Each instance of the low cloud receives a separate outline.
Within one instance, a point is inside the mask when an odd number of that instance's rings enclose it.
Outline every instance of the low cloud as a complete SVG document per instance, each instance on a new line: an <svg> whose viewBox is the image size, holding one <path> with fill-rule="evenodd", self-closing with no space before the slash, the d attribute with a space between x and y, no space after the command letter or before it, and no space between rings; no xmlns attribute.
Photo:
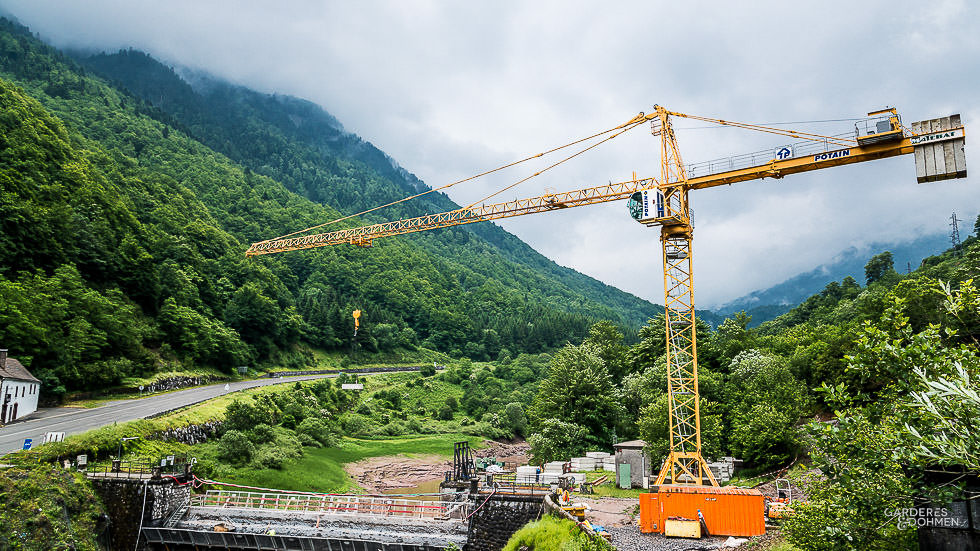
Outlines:
<svg viewBox="0 0 980 551"><path fill-rule="evenodd" d="M729 4L624 2L609 7L591 3L505 1L489 4L422 2L329 3L312 1L287 3L173 0L166 2L5 0L0 6L55 45L114 51L129 47L144 50L167 63L197 68L261 91L296 95L319 103L352 131L375 144L434 187L616 124L659 103L681 112L761 123L853 118L886 105L898 106L906 122L961 112L968 125L977 121L980 38L973 27L980 17L976 4L961 2L832 2L814 6L774 1L734 6ZM846 248L946 231L954 209L970 229L977 210L978 186L971 180L917 186L911 157L907 157L692 193L697 227L695 244L697 304L710 307L827 262ZM619 203L506 221L502 225L556 261L648 299L662 301L658 232L634 223ZM656 140L644 128L500 198L539 194L545 187L564 190L659 173ZM708 130L695 121L677 120L678 138L686 161L699 161L771 147L782 139L728 129ZM514 172L510 181L499 179L449 191L463 205L528 173ZM808 126L819 133L847 131L847 122Z"/></svg>

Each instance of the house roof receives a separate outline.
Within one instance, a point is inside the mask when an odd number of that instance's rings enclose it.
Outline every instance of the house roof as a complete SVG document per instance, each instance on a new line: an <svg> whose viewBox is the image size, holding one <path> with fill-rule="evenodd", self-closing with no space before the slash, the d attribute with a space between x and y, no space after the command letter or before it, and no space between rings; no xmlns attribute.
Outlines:
<svg viewBox="0 0 980 551"><path fill-rule="evenodd" d="M647 446L646 442L642 440L634 440L632 441L628 441L619 443L612 446L615 448L642 448Z"/></svg>
<svg viewBox="0 0 980 551"><path fill-rule="evenodd" d="M8 379L7 378L26 381L41 382L36 378L17 360L9 357L6 359L5 366L0 366L0 378Z"/></svg>

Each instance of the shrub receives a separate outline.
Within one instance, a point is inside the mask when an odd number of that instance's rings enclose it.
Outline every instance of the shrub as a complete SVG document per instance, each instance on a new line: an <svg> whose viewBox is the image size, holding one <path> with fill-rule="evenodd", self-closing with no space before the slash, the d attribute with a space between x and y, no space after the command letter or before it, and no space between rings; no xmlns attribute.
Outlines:
<svg viewBox="0 0 980 551"><path fill-rule="evenodd" d="M370 435L370 422L364 417L357 414L346 414L341 417L341 425L344 433L350 436L365 436Z"/></svg>
<svg viewBox="0 0 980 551"><path fill-rule="evenodd" d="M268 421L259 408L252 404L242 401L236 400L227 406L225 415L225 419L223 427L227 430L247 431L259 424Z"/></svg>
<svg viewBox="0 0 980 551"><path fill-rule="evenodd" d="M297 435L304 436L310 438L320 445L327 446L332 446L335 442L335 437L329 425L321 419L315 418L306 418L295 429Z"/></svg>
<svg viewBox="0 0 980 551"><path fill-rule="evenodd" d="M242 464L250 461L255 452L255 447L245 434L237 430L230 430L225 433L218 442L217 447L218 457L223 460L235 464Z"/></svg>
<svg viewBox="0 0 980 551"><path fill-rule="evenodd" d="M274 469L281 469L286 460L286 453L279 448L272 446L264 446L256 453L254 462L258 467Z"/></svg>
<svg viewBox="0 0 980 551"><path fill-rule="evenodd" d="M305 447L319 447L320 445L314 438L307 434L303 433L297 433L297 436L301 444Z"/></svg>
<svg viewBox="0 0 980 551"><path fill-rule="evenodd" d="M449 405L445 405L440 408L435 417L438 420L452 420L454 416L453 409Z"/></svg>
<svg viewBox="0 0 980 551"><path fill-rule="evenodd" d="M272 427L266 424L257 424L249 433L249 439L256 444L262 444L270 442L276 437Z"/></svg>

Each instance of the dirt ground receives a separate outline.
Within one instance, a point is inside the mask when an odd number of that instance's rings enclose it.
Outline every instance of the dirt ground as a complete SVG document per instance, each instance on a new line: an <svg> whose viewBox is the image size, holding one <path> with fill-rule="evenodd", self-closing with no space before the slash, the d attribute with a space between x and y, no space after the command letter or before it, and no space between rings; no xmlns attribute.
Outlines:
<svg viewBox="0 0 980 551"><path fill-rule="evenodd" d="M585 503L590 507L585 514L590 523L606 527L617 526L626 526L634 523L629 514L634 513L638 505L638 499L632 498L590 498L577 495L571 500L575 503Z"/></svg>
<svg viewBox="0 0 980 551"><path fill-rule="evenodd" d="M414 458L399 456L386 456L369 458L353 463L349 463L344 466L345 470L359 486L363 487L368 493L381 493L388 490L404 488L414 488L427 482L444 479L444 472L451 470L451 462L439 456L425 456Z"/></svg>
<svg viewBox="0 0 980 551"><path fill-rule="evenodd" d="M443 480L446 472L452 469L451 461L435 455L411 458L402 456L375 457L344 465L345 470L355 481L369 493L380 493L396 489L408 489ZM492 441L485 441L484 447L473 452L475 457L495 457L500 462L526 464L530 446L523 440L511 443Z"/></svg>

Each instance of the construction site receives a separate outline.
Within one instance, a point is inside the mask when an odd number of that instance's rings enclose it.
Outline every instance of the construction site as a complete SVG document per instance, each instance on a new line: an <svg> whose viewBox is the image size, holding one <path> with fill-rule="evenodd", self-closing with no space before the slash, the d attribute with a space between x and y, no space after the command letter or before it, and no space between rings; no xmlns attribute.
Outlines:
<svg viewBox="0 0 980 551"><path fill-rule="evenodd" d="M573 520L584 534L616 544L621 549L671 549L674 541L684 550L742 545L745 538L763 536L804 497L780 477L760 489L725 485L740 463L730 456L708 463L702 449L692 258L693 229L688 195L691 191L910 154L914 157L918 183L965 177L965 129L956 115L905 125L895 109L875 110L847 133L828 136L681 114L658 106L654 114L642 114L599 135L612 137L646 123L661 141L661 172L660 176L494 204L475 204L451 212L318 234L308 233L320 226L251 245L249 257L340 244L370 247L376 238L625 199L629 214L644 226L659 227L662 248L669 406L669 452L664 461L654 466L642 440L619 442L611 452L594 452L537 465L473 456L467 442L458 442L437 493L338 495L256 488L225 489L220 482L198 479L186 463L181 472L164 476L160 469L132 470L116 464L109 471L87 473L106 488L123 484L143 500L136 536L152 549L377 549L418 550L459 548L471 551L499 550L522 525L549 513ZM683 164L671 124L674 116L800 139L798 143L705 163ZM638 499L592 500L588 495L603 482L624 489L641 488ZM191 488L213 488L197 494ZM152 486L152 504L146 504Z"/></svg>

